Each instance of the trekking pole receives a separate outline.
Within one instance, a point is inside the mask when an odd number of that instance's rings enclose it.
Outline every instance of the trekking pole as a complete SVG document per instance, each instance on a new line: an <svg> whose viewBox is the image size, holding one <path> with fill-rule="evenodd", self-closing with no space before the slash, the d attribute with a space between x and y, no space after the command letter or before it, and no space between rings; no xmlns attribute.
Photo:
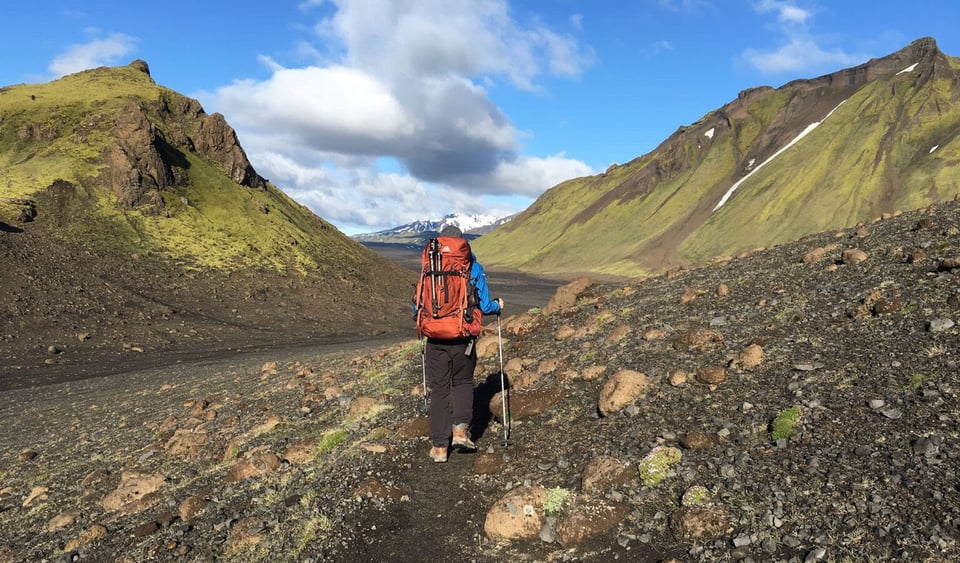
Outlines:
<svg viewBox="0 0 960 563"><path fill-rule="evenodd" d="M425 363L425 339L421 339L421 352L423 375L423 399L424 403L423 408L424 412L428 412L428 394L426 374Z"/></svg>
<svg viewBox="0 0 960 563"><path fill-rule="evenodd" d="M509 425L507 417L505 378L503 363L503 357L502 346L500 314L497 314L498 324L498 341L500 368L501 388L501 392L504 432L504 447L506 447L508 443L508 439Z"/></svg>

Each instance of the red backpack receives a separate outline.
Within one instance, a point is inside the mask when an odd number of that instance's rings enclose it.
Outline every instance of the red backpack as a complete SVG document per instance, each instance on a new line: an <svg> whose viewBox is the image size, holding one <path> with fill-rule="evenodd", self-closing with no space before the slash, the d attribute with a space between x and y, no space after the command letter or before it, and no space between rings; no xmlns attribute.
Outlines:
<svg viewBox="0 0 960 563"><path fill-rule="evenodd" d="M472 256L469 244L465 239L453 237L438 237L430 240L422 253L420 278L415 295L417 336L440 339L457 339L479 335L482 327L481 321L482 313L475 305L474 291L470 283L472 262Z"/></svg>

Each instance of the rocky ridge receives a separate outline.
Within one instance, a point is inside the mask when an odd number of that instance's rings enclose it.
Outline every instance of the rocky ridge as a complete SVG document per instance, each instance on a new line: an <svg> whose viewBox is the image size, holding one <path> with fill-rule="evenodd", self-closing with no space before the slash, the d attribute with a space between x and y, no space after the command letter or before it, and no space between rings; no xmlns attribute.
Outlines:
<svg viewBox="0 0 960 563"><path fill-rule="evenodd" d="M624 284L599 284L583 278L561 288L548 306L494 322L479 345L474 435L482 449L475 455L454 454L446 465L428 459L418 343L411 341L374 350L280 355L271 351L226 362L180 365L0 395L0 561L141 560L461 561L831 561L874 560L949 561L960 557L960 382L956 354L960 340L960 202L950 202ZM508 384L509 427L502 424L501 361Z"/></svg>

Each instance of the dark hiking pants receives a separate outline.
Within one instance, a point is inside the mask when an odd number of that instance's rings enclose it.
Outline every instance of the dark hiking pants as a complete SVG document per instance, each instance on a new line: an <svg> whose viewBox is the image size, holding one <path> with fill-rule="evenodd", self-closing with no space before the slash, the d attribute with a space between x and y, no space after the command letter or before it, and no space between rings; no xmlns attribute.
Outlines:
<svg viewBox="0 0 960 563"><path fill-rule="evenodd" d="M428 386L430 390L430 419L431 441L433 446L445 447L449 445L453 425L464 423L468 424L472 421L473 393L474 389L473 376L476 363L476 355L474 350L468 357L466 353L467 341L455 341L451 343L432 341L428 340L425 351L425 365Z"/></svg>

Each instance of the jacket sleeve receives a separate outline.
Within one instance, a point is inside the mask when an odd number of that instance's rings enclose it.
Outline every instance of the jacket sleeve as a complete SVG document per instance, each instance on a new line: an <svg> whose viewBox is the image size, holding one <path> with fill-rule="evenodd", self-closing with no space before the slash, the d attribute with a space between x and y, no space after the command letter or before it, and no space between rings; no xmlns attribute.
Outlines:
<svg viewBox="0 0 960 563"><path fill-rule="evenodd" d="M478 305L483 314L496 314L500 312L500 307L498 302L491 300L484 270L481 264L474 258L471 270L471 281L477 291Z"/></svg>

